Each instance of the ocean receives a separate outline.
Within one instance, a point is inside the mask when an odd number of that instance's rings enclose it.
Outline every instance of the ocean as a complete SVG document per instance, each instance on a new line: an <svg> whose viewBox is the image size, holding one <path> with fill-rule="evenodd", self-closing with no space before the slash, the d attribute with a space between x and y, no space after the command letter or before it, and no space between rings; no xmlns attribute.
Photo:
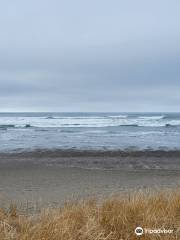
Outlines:
<svg viewBox="0 0 180 240"><path fill-rule="evenodd" d="M0 152L29 151L40 149L67 149L90 150L173 150L180 150L180 113L114 113L109 113L0 113Z"/></svg>

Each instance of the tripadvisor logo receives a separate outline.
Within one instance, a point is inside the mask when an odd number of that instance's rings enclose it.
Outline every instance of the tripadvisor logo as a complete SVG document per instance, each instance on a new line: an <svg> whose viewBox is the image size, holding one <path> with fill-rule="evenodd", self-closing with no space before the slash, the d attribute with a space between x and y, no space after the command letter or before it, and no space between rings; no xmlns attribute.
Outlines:
<svg viewBox="0 0 180 240"><path fill-rule="evenodd" d="M138 236L140 236L144 234L172 234L173 232L173 230L169 229L154 229L144 228L144 229L141 227L137 227L135 230L135 234Z"/></svg>
<svg viewBox="0 0 180 240"><path fill-rule="evenodd" d="M138 236L144 235L142 234L144 233L143 228L139 227L138 227L135 229L135 234Z"/></svg>

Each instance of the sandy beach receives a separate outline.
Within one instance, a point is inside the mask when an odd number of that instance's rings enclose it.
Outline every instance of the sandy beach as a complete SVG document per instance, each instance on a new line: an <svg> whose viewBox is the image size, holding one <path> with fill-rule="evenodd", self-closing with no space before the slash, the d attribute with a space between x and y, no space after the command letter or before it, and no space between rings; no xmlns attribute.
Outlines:
<svg viewBox="0 0 180 240"><path fill-rule="evenodd" d="M118 151L114 152L60 151L42 151L5 154L1 154L0 159L0 201L1 207L12 201L22 205L28 204L29 209L60 205L67 200L76 200L96 197L100 198L105 196L138 190L173 188L180 186L180 169L179 152L122 152Z"/></svg>

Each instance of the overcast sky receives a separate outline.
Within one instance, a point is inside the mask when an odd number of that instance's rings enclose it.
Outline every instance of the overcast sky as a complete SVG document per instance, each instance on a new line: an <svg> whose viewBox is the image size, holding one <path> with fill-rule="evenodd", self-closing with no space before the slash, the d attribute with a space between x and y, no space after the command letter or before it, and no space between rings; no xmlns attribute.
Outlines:
<svg viewBox="0 0 180 240"><path fill-rule="evenodd" d="M175 0L88 0L31 0L27 1L21 0L8 0L0 2L0 111L124 111L180 111L180 0Z"/></svg>

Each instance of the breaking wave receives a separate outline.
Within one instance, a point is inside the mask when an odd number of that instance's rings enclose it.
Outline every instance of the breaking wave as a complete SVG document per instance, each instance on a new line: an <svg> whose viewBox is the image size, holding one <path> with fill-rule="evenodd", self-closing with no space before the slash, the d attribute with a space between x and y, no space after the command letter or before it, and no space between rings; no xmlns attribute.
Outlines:
<svg viewBox="0 0 180 240"><path fill-rule="evenodd" d="M128 115L112 115L108 117L113 118L122 118L120 119L128 118Z"/></svg>
<svg viewBox="0 0 180 240"><path fill-rule="evenodd" d="M144 116L130 115L132 116L124 115L109 115L105 116L60 116L32 117L0 117L0 129L19 128L69 128L90 128L95 127L93 128L114 127L175 127L180 126L180 118L175 119L171 118L166 118L165 115Z"/></svg>
<svg viewBox="0 0 180 240"><path fill-rule="evenodd" d="M29 124L22 125L10 124L0 124L0 129L16 128L28 128L33 127Z"/></svg>
<svg viewBox="0 0 180 240"><path fill-rule="evenodd" d="M161 116L141 116L137 117L140 119L147 120L157 120L164 119L167 117L163 115Z"/></svg>

